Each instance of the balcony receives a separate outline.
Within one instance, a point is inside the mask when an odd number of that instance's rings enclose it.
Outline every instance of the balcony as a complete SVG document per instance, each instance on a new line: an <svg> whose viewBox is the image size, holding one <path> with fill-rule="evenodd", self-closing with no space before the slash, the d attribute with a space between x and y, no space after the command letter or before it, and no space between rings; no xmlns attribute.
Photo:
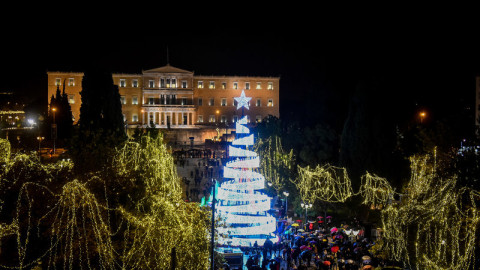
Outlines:
<svg viewBox="0 0 480 270"><path fill-rule="evenodd" d="M193 101L190 99L172 99L152 98L148 98L143 106L147 107L150 106L154 106L183 107L193 107Z"/></svg>

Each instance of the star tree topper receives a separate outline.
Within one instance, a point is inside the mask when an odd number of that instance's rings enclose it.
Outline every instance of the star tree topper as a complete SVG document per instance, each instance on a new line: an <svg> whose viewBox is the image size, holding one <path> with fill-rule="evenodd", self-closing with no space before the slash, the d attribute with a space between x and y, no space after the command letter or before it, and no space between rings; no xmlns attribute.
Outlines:
<svg viewBox="0 0 480 270"><path fill-rule="evenodd" d="M247 109L249 109L249 101L253 98L249 97L246 97L243 89L240 97L236 97L234 98L237 102L237 109L241 109L239 108L244 107Z"/></svg>

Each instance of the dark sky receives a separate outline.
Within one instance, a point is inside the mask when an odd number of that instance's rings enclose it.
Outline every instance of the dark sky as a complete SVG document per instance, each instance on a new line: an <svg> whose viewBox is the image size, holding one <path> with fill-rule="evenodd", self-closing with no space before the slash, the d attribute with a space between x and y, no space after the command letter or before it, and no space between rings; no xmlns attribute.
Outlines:
<svg viewBox="0 0 480 270"><path fill-rule="evenodd" d="M91 65L106 65L114 72L127 73L139 73L143 70L159 67L167 64L167 46L170 65L193 71L198 75L223 75L280 76L281 113L285 116L298 112L311 113L304 105L319 108L318 113L339 126L347 113L349 98L359 80L374 75L382 75L390 83L384 90L390 93L388 102L407 107L413 104L430 108L438 113L448 114L450 110L455 110L452 104L474 104L474 77L478 69L479 54L473 43L474 37L468 33L427 29L420 28L413 31L394 29L385 30L329 31L307 29L302 31L279 29L266 29L257 34L248 34L240 29L219 35L209 32L179 31L181 34L132 36L126 33L87 38L78 35L40 35L34 40L25 35L17 35L9 40L3 53L0 91L13 91L33 100L37 98L46 98L46 71L83 71Z"/></svg>

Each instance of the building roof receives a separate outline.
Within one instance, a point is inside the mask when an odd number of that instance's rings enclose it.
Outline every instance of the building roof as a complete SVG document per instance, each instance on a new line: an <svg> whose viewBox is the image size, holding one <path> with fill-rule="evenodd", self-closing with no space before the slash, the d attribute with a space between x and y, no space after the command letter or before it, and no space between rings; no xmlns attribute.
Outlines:
<svg viewBox="0 0 480 270"><path fill-rule="evenodd" d="M165 66L153 69L143 71L143 73L184 73L193 74L193 72L185 70L171 66L168 64Z"/></svg>

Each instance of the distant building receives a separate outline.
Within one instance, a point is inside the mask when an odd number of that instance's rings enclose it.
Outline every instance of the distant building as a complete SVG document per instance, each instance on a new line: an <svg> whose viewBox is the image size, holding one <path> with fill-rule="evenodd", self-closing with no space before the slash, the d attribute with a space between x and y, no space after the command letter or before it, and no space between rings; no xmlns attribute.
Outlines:
<svg viewBox="0 0 480 270"><path fill-rule="evenodd" d="M198 143L226 134L234 129L234 123L241 117L241 111L237 110L234 98L240 96L241 91L245 90L246 95L252 98L249 110L244 111L252 124L256 123L269 115L279 117L279 77L216 76L206 76L196 75L192 72L168 65L161 67L143 71L142 74L112 74L114 84L119 85L123 115L127 128L147 127L153 125L157 128L164 129L176 141L190 142L192 137ZM47 72L48 78L48 98L55 94L57 87L65 84L65 91L69 99L75 123L79 120L80 114L82 81L83 73L69 72Z"/></svg>

